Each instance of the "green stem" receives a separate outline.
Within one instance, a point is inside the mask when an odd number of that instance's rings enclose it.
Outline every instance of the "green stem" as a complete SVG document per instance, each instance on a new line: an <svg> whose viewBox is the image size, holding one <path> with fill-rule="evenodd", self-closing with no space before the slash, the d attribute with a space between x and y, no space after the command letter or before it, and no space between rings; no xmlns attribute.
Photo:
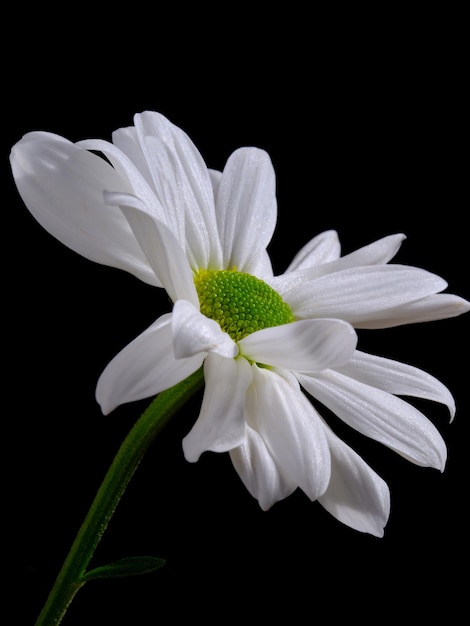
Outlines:
<svg viewBox="0 0 470 626"><path fill-rule="evenodd" d="M173 387L160 393L149 406L132 428L117 453L103 481L80 529L37 621L36 626L54 626L60 623L76 593L86 582L86 569L101 538L133 474L151 443L167 422L203 384L202 368Z"/></svg>

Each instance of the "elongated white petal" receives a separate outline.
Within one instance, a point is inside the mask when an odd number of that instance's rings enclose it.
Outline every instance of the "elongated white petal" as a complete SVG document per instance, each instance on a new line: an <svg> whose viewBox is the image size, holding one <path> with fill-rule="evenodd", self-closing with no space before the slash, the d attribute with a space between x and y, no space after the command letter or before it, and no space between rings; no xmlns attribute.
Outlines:
<svg viewBox="0 0 470 626"><path fill-rule="evenodd" d="M283 377L272 371L253 365L253 382L247 393L247 423L259 433L288 483L298 485L312 501L325 492L330 478L330 458L328 446L322 422L312 406L302 392L294 377Z"/></svg>
<svg viewBox="0 0 470 626"><path fill-rule="evenodd" d="M357 342L357 336L353 328L348 324L340 320L319 319L315 320L303 320L280 326L265 329L252 333L239 342L241 352L251 359L257 362L296 371L312 373L344 364L354 353Z"/></svg>
<svg viewBox="0 0 470 626"><path fill-rule="evenodd" d="M183 448L186 460L196 462L204 451L224 452L242 444L245 437L245 421L244 416L246 396L246 391L252 379L251 367L246 359L224 358L217 354L208 354L204 364L205 391L199 417L190 432L183 440Z"/></svg>
<svg viewBox="0 0 470 626"><path fill-rule="evenodd" d="M174 304L173 315L174 351L177 358L185 358L200 353L216 353L227 358L234 358L238 353L238 347L228 334L223 331L217 322L204 316L193 304L184 300L179 300Z"/></svg>
<svg viewBox="0 0 470 626"><path fill-rule="evenodd" d="M405 234L400 233L391 235L384 237L358 249L338 259L334 265L330 265L329 272L352 267L356 267L372 265L384 265L394 258L400 248L402 243L406 238Z"/></svg>
<svg viewBox="0 0 470 626"><path fill-rule="evenodd" d="M441 403L447 406L452 419L455 414L455 402L452 395L447 387L434 377L421 369L392 360L377 356L357 351L352 359L337 369L343 374L363 383L396 395L402 395L421 398Z"/></svg>
<svg viewBox="0 0 470 626"><path fill-rule="evenodd" d="M250 494L257 499L262 510L266 511L276 502L285 498L296 489L297 485L286 477L279 468L262 437L250 427L246 425L246 434L244 442L239 446L230 450L230 457L235 468Z"/></svg>
<svg viewBox="0 0 470 626"><path fill-rule="evenodd" d="M315 279L323 276L330 275L348 269L376 265L385 265L394 257L405 238L404 234L396 234L385 237L340 258L335 258L328 262L309 266L308 262L292 271L277 277L270 281L270 285L284 297L288 297L289 293Z"/></svg>
<svg viewBox="0 0 470 626"><path fill-rule="evenodd" d="M89 140L78 141L76 145L84 149L98 151L102 152L109 160L122 179L128 181L130 189L134 195L138 197L153 215L167 226L172 226L167 222L166 213L148 182L136 165L125 153L112 143L103 140L95 139L87 139Z"/></svg>
<svg viewBox="0 0 470 626"><path fill-rule="evenodd" d="M173 353L173 336L171 326L171 314L166 314L160 318L121 351L108 365L103 372L97 384L96 397L104 414L108 414L119 405L153 396L162 391L171 387L184 379L197 370L202 364L204 355L197 355L183 359L176 359Z"/></svg>
<svg viewBox="0 0 470 626"><path fill-rule="evenodd" d="M365 463L361 457L335 435L325 423L325 429L331 457L331 476L326 492L318 498L321 505L338 520L356 530L368 533L381 538L390 513L390 494L387 484Z"/></svg>
<svg viewBox="0 0 470 626"><path fill-rule="evenodd" d="M159 284L129 225L121 212L104 204L103 190L128 191L127 182L103 159L75 145L59 136L48 133L30 133L13 147L11 155L12 171L20 194L27 207L42 226L57 239L76 252L93 261L128 271L148 284Z"/></svg>
<svg viewBox="0 0 470 626"><path fill-rule="evenodd" d="M301 270L331 262L339 258L341 248L337 232L333 230L329 230L319 234L312 239L304 246L298 252L285 272L291 272L295 270Z"/></svg>
<svg viewBox="0 0 470 626"><path fill-rule="evenodd" d="M222 254L215 213L213 190L208 170L199 152L189 137L180 129L159 113L147 111L134 117L134 121L140 145L153 178L154 188L161 203L167 210L169 219L176 217L180 233L177 237L181 243L181 229L184 226L189 260L198 267L222 267Z"/></svg>
<svg viewBox="0 0 470 626"><path fill-rule="evenodd" d="M456 317L470 311L470 302L458 296L451 294L435 294L424 298L376 313L373 319L359 321L354 325L358 328L377 329L395 327L401 325L415 323L419 323Z"/></svg>
<svg viewBox="0 0 470 626"><path fill-rule="evenodd" d="M172 233L165 225L154 218L147 210L141 200L130 194L109 193L104 195L108 203L117 205L126 217L140 245L156 275L172 300L185 299L198 305L198 298L193 279L193 275L185 254L183 250Z"/></svg>
<svg viewBox="0 0 470 626"><path fill-rule="evenodd" d="M276 223L277 207L275 192L275 177L272 164L267 153L256 148L241 148L233 153L228 160L217 190L216 203L217 218L224 256L224 267L229 268L235 267L240 271L253 274L260 255L264 255L267 246L272 237Z"/></svg>
<svg viewBox="0 0 470 626"><path fill-rule="evenodd" d="M156 191L153 181L153 176L149 168L149 165L145 157L139 142L139 137L135 125L116 129L112 134L112 142L135 166L143 177L154 194Z"/></svg>
<svg viewBox="0 0 470 626"><path fill-rule="evenodd" d="M396 265L381 265L348 269L321 277L298 287L284 297L298 318L320 317L335 317L346 320L353 325L369 321L381 316L385 310L415 301L445 289L447 283L441 278L424 270Z"/></svg>
<svg viewBox="0 0 470 626"><path fill-rule="evenodd" d="M401 399L380 389L364 384L337 372L330 370L313 376L297 375L300 382L305 389L348 424L363 434L387 446L418 465L433 467L443 472L446 460L446 446L440 434L431 421L415 408Z"/></svg>

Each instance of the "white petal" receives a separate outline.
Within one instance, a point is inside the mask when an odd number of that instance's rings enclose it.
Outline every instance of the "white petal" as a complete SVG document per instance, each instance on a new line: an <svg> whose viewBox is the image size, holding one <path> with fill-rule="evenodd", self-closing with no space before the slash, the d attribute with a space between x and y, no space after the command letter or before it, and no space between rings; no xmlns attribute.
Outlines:
<svg viewBox="0 0 470 626"><path fill-rule="evenodd" d="M238 347L228 334L223 331L217 322L201 314L195 306L186 300L179 300L174 304L173 315L174 351L177 358L189 357L196 354L213 352L227 358L234 358L238 353Z"/></svg>
<svg viewBox="0 0 470 626"><path fill-rule="evenodd" d="M452 419L455 414L455 402L451 393L440 381L423 370L392 360L377 356L364 353L357 351L352 359L337 369L343 374L363 383L393 394L417 397L445 404L448 408Z"/></svg>
<svg viewBox="0 0 470 626"><path fill-rule="evenodd" d="M183 440L183 448L186 460L190 462L196 462L204 451L224 452L241 445L245 437L245 421L244 416L246 391L252 379L251 367L246 359L225 358L215 354L209 354L205 360L204 365L205 390L200 413L198 419L189 433Z"/></svg>
<svg viewBox="0 0 470 626"><path fill-rule="evenodd" d="M253 275L267 282L273 277L273 270L271 260L267 251L259 254L253 261L251 264L252 275Z"/></svg>
<svg viewBox="0 0 470 626"><path fill-rule="evenodd" d="M133 163L145 180L152 192L156 193L152 174L139 142L139 137L136 129L133 125L115 130L112 134L112 139L113 143L120 151L126 155L129 161Z"/></svg>
<svg viewBox="0 0 470 626"><path fill-rule="evenodd" d="M214 199L217 193L218 187L222 178L222 172L212 169L209 168L209 173L212 186L214 195Z"/></svg>
<svg viewBox="0 0 470 626"><path fill-rule="evenodd" d="M123 180L127 180L129 184L129 188L135 196L141 199L143 203L153 215L167 226L171 226L166 219L166 214L150 185L134 163L129 159L127 155L116 146L106 141L97 139L95 140L91 139L78 142L76 145L88 150L100 151L109 159L114 168Z"/></svg>
<svg viewBox="0 0 470 626"><path fill-rule="evenodd" d="M239 342L239 346L242 353L256 362L301 372L314 372L344 364L354 353L357 341L357 336L353 328L348 324L340 320L319 319L315 320L303 320L280 326L265 329L252 333Z"/></svg>
<svg viewBox="0 0 470 626"><path fill-rule="evenodd" d="M331 457L331 477L326 492L318 499L323 507L338 520L356 530L368 533L382 538L390 511L390 493L387 485L355 452L335 435L329 427L325 426Z"/></svg>
<svg viewBox="0 0 470 626"><path fill-rule="evenodd" d="M274 231L277 213L277 205L275 193L275 175L269 156L263 151L256 148L241 148L233 153L227 161L217 192L216 201L217 218L224 256L224 268L236 267L239 271L254 274L253 267L257 265L259 255L263 255Z"/></svg>
<svg viewBox="0 0 470 626"><path fill-rule="evenodd" d="M104 414L108 414L119 405L153 396L162 391L171 387L184 379L197 370L202 364L204 355L197 355L184 359L176 359L173 353L173 338L171 326L171 313L161 317L139 336L124 348L108 365L103 372L97 384L96 397Z"/></svg>
<svg viewBox="0 0 470 626"><path fill-rule="evenodd" d="M396 234L385 237L340 258L336 258L328 262L308 266L308 263L302 264L302 266L283 275L274 278L269 284L285 298L293 290L313 280L322 276L330 275L351 268L356 268L374 265L382 265L386 264L394 257L405 238L404 234Z"/></svg>
<svg viewBox="0 0 470 626"><path fill-rule="evenodd" d="M230 450L230 456L233 464L241 479L252 496L257 499L261 508L266 511L276 502L285 498L297 488L296 484L288 480L280 470L275 460L268 449L262 437L250 427L246 425L246 436L244 442L238 447Z"/></svg>
<svg viewBox="0 0 470 626"><path fill-rule="evenodd" d="M182 298L190 301L198 305L198 298L193 279L193 275L187 259L183 250L172 233L163 223L158 221L147 209L140 199L130 194L106 193L105 197L106 201L119 207L127 219L140 245L156 275L173 302Z"/></svg>
<svg viewBox="0 0 470 626"><path fill-rule="evenodd" d="M288 483L298 485L310 499L314 500L325 492L330 478L330 458L328 446L322 422L312 406L301 391L296 380L292 377L286 379L275 372L253 365L253 382L248 391L246 416L247 423L259 433Z"/></svg>
<svg viewBox="0 0 470 626"><path fill-rule="evenodd" d="M213 190L208 170L198 150L188 136L180 129L159 113L147 111L134 117L135 125L140 145L153 178L154 187L158 198L168 214L168 219L175 219L175 228L179 229L178 239L181 243L182 227L186 238L188 255L192 263L199 267L206 268L210 267L221 268L222 254L215 213Z"/></svg>
<svg viewBox="0 0 470 626"><path fill-rule="evenodd" d="M346 423L363 434L387 446L418 465L432 467L443 471L446 460L446 446L440 434L429 419L409 404L393 395L371 386L366 385L334 371L318 373L313 377L298 374L298 379L306 390L341 418Z"/></svg>
<svg viewBox="0 0 470 626"><path fill-rule="evenodd" d="M348 269L321 277L294 289L288 294L283 296L290 306L295 316L300 318L317 317L337 317L345 320L354 325L360 323L368 322L382 315L384 311L407 304L445 289L447 283L441 278L424 270L396 265L380 265Z"/></svg>
<svg viewBox="0 0 470 626"><path fill-rule="evenodd" d="M291 272L295 270L301 270L331 262L339 258L341 248L337 232L333 230L329 230L318 235L309 241L305 246L300 249L285 272Z"/></svg>
<svg viewBox="0 0 470 626"><path fill-rule="evenodd" d="M452 294L434 294L418 300L385 310L376 314L373 319L360 321L354 325L358 328L377 329L395 327L400 325L425 322L450 318L464 314L470 310L470 303L462 298Z"/></svg>
<svg viewBox="0 0 470 626"><path fill-rule="evenodd" d="M105 205L102 194L105 189L126 191L128 183L103 159L75 145L59 136L47 133L30 133L14 146L11 155L11 162L14 178L21 196L31 213L46 230L67 246L90 260L128 271L149 284L158 285L157 280L132 231L121 212Z"/></svg>
<svg viewBox="0 0 470 626"><path fill-rule="evenodd" d="M337 271L341 269L371 265L384 265L394 258L400 248L402 243L406 238L405 234L399 233L384 237L342 257L334 265L330 263L329 271Z"/></svg>

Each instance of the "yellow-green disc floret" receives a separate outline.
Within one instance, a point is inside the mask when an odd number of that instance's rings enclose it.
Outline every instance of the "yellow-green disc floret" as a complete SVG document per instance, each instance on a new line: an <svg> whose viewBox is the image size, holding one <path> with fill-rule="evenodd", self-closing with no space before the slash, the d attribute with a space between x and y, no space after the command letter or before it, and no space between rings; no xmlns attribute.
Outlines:
<svg viewBox="0 0 470 626"><path fill-rule="evenodd" d="M208 317L217 321L223 330L229 334L235 342L250 334L261 329L286 324L294 321L294 316L289 306L283 300L279 294L263 281L251 275L232 270L209 271L201 269L195 277L195 285L199 297L201 313Z"/></svg>

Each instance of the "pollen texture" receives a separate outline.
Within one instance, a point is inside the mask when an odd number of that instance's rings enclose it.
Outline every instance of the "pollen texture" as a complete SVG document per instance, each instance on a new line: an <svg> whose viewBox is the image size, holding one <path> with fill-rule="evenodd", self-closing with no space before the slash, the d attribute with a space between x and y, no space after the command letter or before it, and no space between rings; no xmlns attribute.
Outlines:
<svg viewBox="0 0 470 626"><path fill-rule="evenodd" d="M294 321L294 316L290 308L283 300L279 294L263 281L251 275L232 270L210 271L202 270L195 276L195 285L199 297L201 313L218 322L222 329L230 335L235 342L250 334L261 329L285 324Z"/></svg>

